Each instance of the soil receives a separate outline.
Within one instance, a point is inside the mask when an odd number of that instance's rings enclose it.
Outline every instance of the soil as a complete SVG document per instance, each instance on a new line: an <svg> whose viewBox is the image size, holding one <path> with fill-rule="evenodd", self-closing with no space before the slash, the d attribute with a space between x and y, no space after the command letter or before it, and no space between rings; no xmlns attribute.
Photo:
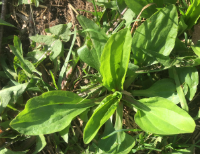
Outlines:
<svg viewBox="0 0 200 154"><path fill-rule="evenodd" d="M30 44L29 37L37 34L42 35L46 35L45 29L60 24L65 24L71 22L72 22L74 26L79 24L76 20L75 16L76 18L77 13L91 19L93 18L93 14L89 12L94 12L94 8L92 3L85 0L43 0L38 7L34 7L36 6L31 4L32 12L29 4L17 5L18 0L13 0L10 2L8 2L7 8L7 12L6 14L8 15L6 21L16 26L17 28L17 32L15 28L6 27L4 30L4 37L12 35L19 35L23 45L23 49L26 51ZM9 41L10 45L12 42L13 38L10 38L10 41L6 40L7 45ZM69 5L73 6L73 11L70 10ZM97 6L97 11L100 11L101 8Z"/></svg>

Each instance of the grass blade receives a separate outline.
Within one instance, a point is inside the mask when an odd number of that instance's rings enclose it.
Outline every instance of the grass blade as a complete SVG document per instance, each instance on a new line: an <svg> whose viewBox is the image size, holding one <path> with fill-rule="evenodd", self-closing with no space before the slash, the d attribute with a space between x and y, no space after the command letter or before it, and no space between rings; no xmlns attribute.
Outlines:
<svg viewBox="0 0 200 154"><path fill-rule="evenodd" d="M61 88L61 83L65 72L69 61L70 56L72 52L72 48L73 48L76 38L76 27L75 27L73 40L72 41L72 45L71 43L70 49L64 63L59 75L58 84L57 83L58 86L59 91Z"/></svg>

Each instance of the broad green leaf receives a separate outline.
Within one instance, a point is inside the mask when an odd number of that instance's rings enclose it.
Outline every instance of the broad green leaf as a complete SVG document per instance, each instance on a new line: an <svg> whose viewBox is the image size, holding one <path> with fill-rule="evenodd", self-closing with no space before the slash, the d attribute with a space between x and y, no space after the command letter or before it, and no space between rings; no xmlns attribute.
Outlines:
<svg viewBox="0 0 200 154"><path fill-rule="evenodd" d="M0 25L10 26L11 27L15 27L15 26L7 22L2 19L0 19Z"/></svg>
<svg viewBox="0 0 200 154"><path fill-rule="evenodd" d="M91 142L94 137L95 137L98 132L98 131L101 127L110 117L115 111L120 100L122 96L121 97L121 93L117 92L115 92L115 93L106 97L99 105L96 109L93 114L90 118L85 127L83 135L83 139L85 144L87 144Z"/></svg>
<svg viewBox="0 0 200 154"><path fill-rule="evenodd" d="M70 29L71 29L72 24L70 23L66 24L60 24L52 27L48 29L45 29L45 31L59 36L62 40L66 42L69 41L71 33Z"/></svg>
<svg viewBox="0 0 200 154"><path fill-rule="evenodd" d="M48 134L60 131L67 127L71 122L74 117L75 117L84 111L88 108L95 105L95 104L92 100L84 99L80 97L74 93L66 91L51 91L49 92L43 93L41 96L35 97L31 99L27 102L24 110L18 114L16 118L12 120L10 124L12 128L16 130L22 134L31 135L35 135Z"/></svg>
<svg viewBox="0 0 200 154"><path fill-rule="evenodd" d="M16 102L17 98L23 94L23 93L26 89L28 85L28 83L23 83L25 84L19 84L19 85L8 88L6 88L2 90L0 90L0 112L1 114L3 110L4 110L11 100L13 100L13 102Z"/></svg>
<svg viewBox="0 0 200 154"><path fill-rule="evenodd" d="M176 69L180 82L181 85L186 84L188 86L189 90L186 96L186 98L187 98L191 101L195 95L196 91L197 91L197 87L199 83L199 78L197 69L194 67L183 67L179 68L176 68ZM174 73L170 71L170 73L169 71L171 77L173 77Z"/></svg>
<svg viewBox="0 0 200 154"><path fill-rule="evenodd" d="M92 53L92 55L96 55L92 57L97 59L94 60L99 62L96 63L100 64L101 55L105 45L107 41L107 36L103 30L97 25L94 22L87 18L83 16L79 15L77 18L79 22L85 31L87 29L92 29L95 31L89 31L87 32L92 42L93 46L94 49L96 49L91 51L96 53ZM96 31L100 33L93 32ZM86 63L88 62L86 61L85 61ZM80 55L80 52L79 53Z"/></svg>
<svg viewBox="0 0 200 154"><path fill-rule="evenodd" d="M24 152L14 151L4 148L0 148L0 154L26 154L28 152Z"/></svg>
<svg viewBox="0 0 200 154"><path fill-rule="evenodd" d="M34 151L33 154L38 154L46 145L45 137L42 135L40 135L36 137L36 146Z"/></svg>
<svg viewBox="0 0 200 154"><path fill-rule="evenodd" d="M134 63L140 66L143 66L152 64L157 58L161 58L161 56L166 57L170 54L175 44L175 42L178 30L178 16L175 5L170 5L167 7L162 9L157 12L152 16L145 21L142 25L137 28L134 34L132 47L133 57L135 61ZM149 54L153 56L151 56L147 55Z"/></svg>
<svg viewBox="0 0 200 154"><path fill-rule="evenodd" d="M117 138L117 134L116 133L109 137L105 139L101 139L98 143L98 147L104 152L102 153L109 154L125 154L129 153L134 146L135 146L136 140L136 139L129 135L124 132L121 133L121 138L120 142ZM114 127L113 129L113 124L108 120L105 125L104 133L102 138L103 138L115 131Z"/></svg>
<svg viewBox="0 0 200 154"><path fill-rule="evenodd" d="M63 45L61 41L59 40L57 40L53 42L51 46L51 50L52 52L50 56L50 59L53 61L54 60L62 53L64 49L63 50Z"/></svg>
<svg viewBox="0 0 200 154"><path fill-rule="evenodd" d="M191 116L185 111L180 108L172 102L164 98L158 97L150 97L152 98L147 98L139 100L140 102L144 104L150 108L150 111L140 110L138 110L135 116L135 121L140 128L147 132L163 135L168 135L184 133L191 133L194 131L195 127L195 123Z"/></svg>
<svg viewBox="0 0 200 154"><path fill-rule="evenodd" d="M188 29L191 29L193 25L195 25L200 16L199 12L200 8L200 0L193 0L193 2L188 8L186 14L185 12L184 20L187 25L188 25Z"/></svg>
<svg viewBox="0 0 200 154"><path fill-rule="evenodd" d="M86 46L88 45L83 45L85 46L80 47L77 52L78 52L78 54L81 60L86 63L90 66L94 68L99 71L100 67L100 61L98 59L98 54L97 56L96 52L94 48L92 49L90 49Z"/></svg>
<svg viewBox="0 0 200 154"><path fill-rule="evenodd" d="M162 79L153 84L150 88L143 90L135 90L131 91L132 95L135 96L141 96L152 97L156 97L156 96L165 98L175 103L176 104L180 103L179 102L179 98L176 92L176 86L173 80L169 79Z"/></svg>
<svg viewBox="0 0 200 154"><path fill-rule="evenodd" d="M156 4L156 5L155 5L153 5L147 8L142 12L141 16L145 18L149 18L151 15L157 11L156 8L156 6L157 4L157 8L158 7L164 7L162 6L163 4L162 0L147 0L149 1L145 0L125 0L125 1L127 5L134 13L138 15L143 8L145 6L150 3L154 3Z"/></svg>
<svg viewBox="0 0 200 154"><path fill-rule="evenodd" d="M29 37L32 41L43 44L49 45L49 46L56 40L53 36L41 35L36 35L38 36L33 36Z"/></svg>
<svg viewBox="0 0 200 154"><path fill-rule="evenodd" d="M117 33L113 34L109 39L104 48L103 52L101 56L101 61L100 72L103 78L103 84L108 90L115 91L115 90L119 91L123 90L123 85L128 67L130 55L131 46L132 38L129 29L123 29Z"/></svg>

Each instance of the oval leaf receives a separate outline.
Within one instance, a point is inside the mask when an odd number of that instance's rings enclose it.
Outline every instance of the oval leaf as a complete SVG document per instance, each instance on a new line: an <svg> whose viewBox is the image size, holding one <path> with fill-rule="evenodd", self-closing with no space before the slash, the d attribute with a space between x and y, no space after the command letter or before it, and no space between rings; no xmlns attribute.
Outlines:
<svg viewBox="0 0 200 154"><path fill-rule="evenodd" d="M179 98L177 94L176 93L176 86L173 80L169 79L162 79L153 84L150 88L143 90L135 90L131 91L132 95L135 96L139 96L154 97L159 96L157 97L162 97L168 99L176 104L180 103L179 102Z"/></svg>
<svg viewBox="0 0 200 154"><path fill-rule="evenodd" d="M174 134L187 133L191 133L194 131L195 127L195 123L194 121L188 113L180 108L172 102L166 99L159 97L153 97L151 98L138 100L150 108L150 111L140 110L138 110L135 116L135 121L144 131L157 134L167 135Z"/></svg>
<svg viewBox="0 0 200 154"><path fill-rule="evenodd" d="M123 85L125 78L128 66L130 56L131 44L132 38L129 29L123 29L117 33L112 35L109 39L104 48L101 58L101 62L100 71L103 77L103 84L108 90L115 91L119 91L123 90Z"/></svg>
<svg viewBox="0 0 200 154"><path fill-rule="evenodd" d="M92 116L89 120L85 127L83 135L84 143L87 144L92 141L92 140L95 136L100 128L110 117L115 111L117 107L117 105L120 100L121 94L118 92L117 92L112 95L107 96L100 104L96 109Z"/></svg>
<svg viewBox="0 0 200 154"><path fill-rule="evenodd" d="M86 46L88 45L85 45L81 47L77 50L78 55L82 61L83 61L89 65L90 66L94 68L98 71L99 71L100 67L100 61L97 54L96 50L94 48L90 49Z"/></svg>
<svg viewBox="0 0 200 154"><path fill-rule="evenodd" d="M84 99L75 94L71 92L65 91L49 91L51 92L43 93L41 96L35 97L29 100L26 105L24 110L20 113L18 115L14 120L12 120L10 124L12 128L18 131L23 134L30 135L35 135L48 134L60 131L67 127L71 122L74 117L75 117L84 111L88 108L95 105L92 100L90 100Z"/></svg>
<svg viewBox="0 0 200 154"><path fill-rule="evenodd" d="M160 59L167 60L167 57L171 52L175 44L175 42L178 30L178 16L177 12L176 7L175 5L169 5L169 6L160 10L148 19L140 26L137 29L133 37L132 51L134 56L133 55L135 64L140 65L138 66L143 66L152 64L156 60L160 61Z"/></svg>

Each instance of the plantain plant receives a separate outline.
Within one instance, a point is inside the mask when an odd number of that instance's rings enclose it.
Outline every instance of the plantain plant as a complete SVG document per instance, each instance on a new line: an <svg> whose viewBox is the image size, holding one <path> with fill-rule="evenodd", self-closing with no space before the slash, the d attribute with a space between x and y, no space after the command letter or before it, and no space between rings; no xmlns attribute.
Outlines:
<svg viewBox="0 0 200 154"><path fill-rule="evenodd" d="M92 21L81 15L77 17L84 30L85 36L85 45L78 49L78 54L81 60L97 70L101 77L100 82L98 79L98 84L106 89L107 93L101 94L101 97L91 99L83 98L72 92L57 90L46 92L39 96L29 99L25 105L25 109L21 112L11 121L10 126L21 134L30 135L42 135L57 132L64 138L68 134L70 125L72 121L76 116L88 113L89 109L95 108L84 128L83 135L83 140L85 144L89 144L92 140L97 140L99 151L101 153L129 153L135 145L137 136L134 137L124 132L123 125L123 109L124 105L128 106L136 111L134 118L136 124L145 132L162 135L169 135L185 133L192 133L195 128L195 123L192 117L188 113L189 109L185 98L192 100L197 89L198 81L198 73L195 67L197 62L183 64L183 58L178 57L172 58L170 57L176 43L178 32L178 14L175 5L170 5L161 9L155 13L140 26L136 30L132 38L129 26L109 36L106 35L105 31ZM169 69L170 78L166 78L158 81L149 88L141 90L133 90L129 88L130 86L140 74L162 71ZM104 124L103 135L99 138L98 133ZM136 99L137 95L147 97L140 99ZM130 131L142 131L139 129L134 129ZM180 102L180 107L176 105Z"/></svg>

